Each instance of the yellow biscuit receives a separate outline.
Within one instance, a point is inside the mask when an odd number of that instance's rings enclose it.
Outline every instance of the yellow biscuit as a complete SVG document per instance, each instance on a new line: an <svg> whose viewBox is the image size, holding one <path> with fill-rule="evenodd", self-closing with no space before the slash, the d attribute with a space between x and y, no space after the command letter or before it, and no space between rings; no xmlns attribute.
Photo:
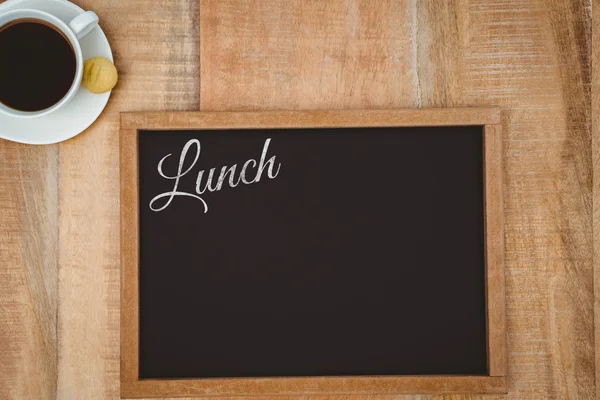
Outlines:
<svg viewBox="0 0 600 400"><path fill-rule="evenodd" d="M85 61L82 82L83 86L87 88L90 92L98 94L112 90L116 84L118 79L118 73L111 61L103 57L94 57Z"/></svg>

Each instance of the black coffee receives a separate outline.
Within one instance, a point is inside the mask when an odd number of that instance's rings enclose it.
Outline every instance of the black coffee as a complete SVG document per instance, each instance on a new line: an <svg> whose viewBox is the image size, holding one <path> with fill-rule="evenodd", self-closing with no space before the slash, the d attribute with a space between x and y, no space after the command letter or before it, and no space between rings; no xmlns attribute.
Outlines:
<svg viewBox="0 0 600 400"><path fill-rule="evenodd" d="M69 41L58 31L43 21L31 19L23 19L11 22L0 28L0 102L6 106L21 111L39 111L50 107L57 103L66 95L73 83L76 71L76 61L74 51Z"/></svg>

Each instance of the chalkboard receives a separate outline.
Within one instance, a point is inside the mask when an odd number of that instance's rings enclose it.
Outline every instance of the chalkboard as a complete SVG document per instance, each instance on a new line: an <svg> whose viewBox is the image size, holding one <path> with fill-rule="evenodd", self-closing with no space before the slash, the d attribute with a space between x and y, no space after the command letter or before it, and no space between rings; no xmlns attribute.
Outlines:
<svg viewBox="0 0 600 400"><path fill-rule="evenodd" d="M486 300L486 234L484 125L433 126L253 127L222 129L139 129L136 134L138 275L137 381L224 378L326 377L355 376L489 376L488 310Z"/></svg>

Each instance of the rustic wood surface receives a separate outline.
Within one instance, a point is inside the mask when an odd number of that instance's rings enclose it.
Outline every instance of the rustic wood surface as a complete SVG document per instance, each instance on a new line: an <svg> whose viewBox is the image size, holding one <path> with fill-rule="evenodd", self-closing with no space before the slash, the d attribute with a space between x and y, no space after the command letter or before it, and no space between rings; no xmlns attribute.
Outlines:
<svg viewBox="0 0 600 400"><path fill-rule="evenodd" d="M118 399L119 389L119 194L118 145L119 111L184 110L202 110L481 106L492 105L508 109L504 122L505 172L504 183L509 395L508 399L588 399L595 398L594 333L600 344L600 330L594 331L594 292L592 236L591 0L361 0L199 0L75 0L81 7L95 9L112 46L121 79L103 116L85 133L59 145L36 147L0 141L0 399ZM361 396L362 399L477 399L458 396ZM595 145L595 171L600 171L600 149ZM600 211L596 208L596 231L600 231ZM327 399L346 400L357 397L335 396ZM600 198L600 186L596 183L596 198ZM595 86L600 76L595 70Z"/></svg>

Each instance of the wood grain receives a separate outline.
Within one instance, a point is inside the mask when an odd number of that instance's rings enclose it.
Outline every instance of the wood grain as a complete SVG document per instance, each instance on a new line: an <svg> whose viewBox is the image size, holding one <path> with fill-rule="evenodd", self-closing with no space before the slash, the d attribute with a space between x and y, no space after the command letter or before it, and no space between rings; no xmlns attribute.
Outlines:
<svg viewBox="0 0 600 400"><path fill-rule="evenodd" d="M227 1L201 0L201 109L205 111L218 110L321 109L413 107L421 105L416 54L418 50L417 6L408 2L375 0L363 1L277 0Z"/></svg>
<svg viewBox="0 0 600 400"><path fill-rule="evenodd" d="M449 376L392 376L386 377L351 376L345 377L262 378L256 379L239 378L174 380L157 380L151 379L132 382L122 382L122 393L124 398L140 398L140 393L155 397L168 396L176 393L182 396L188 396L200 394L209 398L214 398L222 394L230 396L241 396L253 393L247 397L254 398L259 397L270 398L273 394L294 397L299 395L312 396L318 396L323 393L342 394L350 398L361 395L415 393L446 393L451 392L466 393L505 393L506 384L505 377Z"/></svg>
<svg viewBox="0 0 600 400"><path fill-rule="evenodd" d="M0 399L117 399L119 391L119 318L118 145L119 111L197 110L199 103L204 110L439 107L490 105L509 110L503 120L505 158L505 241L509 377L509 399L594 399L594 360L598 365L596 376L600 378L600 357L594 357L592 231L591 60L591 0L532 0L370 0L287 0L75 0L82 7L95 9L111 43L121 79L104 114L87 132L59 146L29 147L0 140ZM361 400L399 400L397 396L363 396ZM479 399L475 396L435 396L443 400ZM600 216L595 208L596 242L599 246ZM595 139L595 169L598 174L600 151ZM358 397L329 396L318 399L353 400ZM596 318L600 320L600 303L596 295ZM203 42L199 49L198 32L201 27ZM400 397L424 400L432 396ZM313 396L299 396L294 399L313 400ZM599 79L596 67L594 84L597 89ZM600 109L595 101L595 123ZM598 323L595 343L600 343ZM600 282L596 271L596 294ZM598 60L598 39L594 44ZM596 199L600 196L596 178Z"/></svg>
<svg viewBox="0 0 600 400"><path fill-rule="evenodd" d="M504 247L504 217L503 194L503 150L502 129L501 125L485 125L484 130L484 176L485 232L486 286L488 369L490 376L506 376L507 367L506 362L506 325Z"/></svg>
<svg viewBox="0 0 600 400"><path fill-rule="evenodd" d="M491 125L500 124L500 110L492 108L457 108L453 109L406 109L384 110L348 110L302 111L216 112L138 112L121 114L121 128L126 129L221 129L268 128L299 128L373 127L390 126L446 126Z"/></svg>
<svg viewBox="0 0 600 400"><path fill-rule="evenodd" d="M121 253L121 275L120 284L121 288L120 307L121 312L120 341L120 361L121 382L138 380L139 372L139 272L139 223L138 148L137 129L120 129L120 174L121 194L120 213L121 241L120 245Z"/></svg>
<svg viewBox="0 0 600 400"><path fill-rule="evenodd" d="M414 1L269 1L201 0L201 106L202 110L368 108L476 106L498 106L508 110L503 118L504 160L505 245L508 340L508 398L587 399L595 397L594 358L592 231L590 96L591 62L591 2L585 1L500 0ZM462 396L446 396L438 398L458 399Z"/></svg>
<svg viewBox="0 0 600 400"><path fill-rule="evenodd" d="M0 140L0 399L17 399L24 398L47 399L54 398L56 390L57 347L57 235L58 231L57 180L57 146L40 147L23 145Z"/></svg>

